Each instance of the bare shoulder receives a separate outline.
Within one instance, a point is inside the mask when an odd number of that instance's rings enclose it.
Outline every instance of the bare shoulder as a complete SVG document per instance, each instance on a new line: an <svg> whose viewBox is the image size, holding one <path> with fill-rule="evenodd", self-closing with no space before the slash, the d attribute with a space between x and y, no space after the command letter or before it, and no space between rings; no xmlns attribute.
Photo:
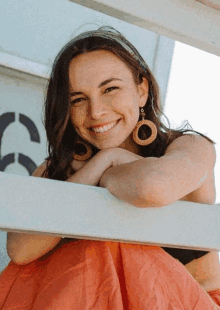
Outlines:
<svg viewBox="0 0 220 310"><path fill-rule="evenodd" d="M174 140L168 147L165 152L164 156L160 157L160 173L163 178L163 182L167 183L166 192L166 197L168 197L167 204L171 203L178 200L184 200L209 204L213 204L215 200L214 169L216 160L216 152L213 143L203 137L198 135L186 134Z"/></svg>
<svg viewBox="0 0 220 310"><path fill-rule="evenodd" d="M42 177L42 175L46 169L47 167L47 163L48 161L47 160L45 161L37 167L33 173L32 172L32 176L38 177Z"/></svg>
<svg viewBox="0 0 220 310"><path fill-rule="evenodd" d="M192 134L186 134L174 140L168 147L165 153L166 155L171 154L176 152L180 153L181 151L184 155L188 154L191 157L196 157L196 158L205 160L205 163L209 163L210 167L214 167L216 159L216 151L214 145L209 141L205 138L201 136Z"/></svg>
<svg viewBox="0 0 220 310"><path fill-rule="evenodd" d="M203 203L210 204L215 204L216 195L215 184L214 169L216 161L216 151L214 145L209 141L202 136L194 135L185 135L173 141L167 149L166 154L173 154L175 158L175 154L180 157L183 156L185 160L187 160L189 167L192 163L195 176L198 175L204 176L200 179L200 186L185 196L180 199L181 200Z"/></svg>

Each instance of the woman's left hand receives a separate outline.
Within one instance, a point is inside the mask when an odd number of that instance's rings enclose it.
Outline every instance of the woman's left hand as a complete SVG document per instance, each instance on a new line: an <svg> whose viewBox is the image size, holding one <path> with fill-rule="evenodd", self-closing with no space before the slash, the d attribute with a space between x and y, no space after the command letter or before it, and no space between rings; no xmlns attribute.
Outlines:
<svg viewBox="0 0 220 310"><path fill-rule="evenodd" d="M145 158L122 148L110 148L108 151L111 155L113 159L112 166L105 171L100 180L99 185L101 187L107 187L107 183L109 179L110 180L113 175L113 171L114 173L115 171L114 167L125 164L133 162L143 158Z"/></svg>
<svg viewBox="0 0 220 310"><path fill-rule="evenodd" d="M136 161L140 159L145 158L134 153L119 147L118 148L114 148L110 149L109 150L113 152L113 167L116 166L121 165L119 164L124 164Z"/></svg>

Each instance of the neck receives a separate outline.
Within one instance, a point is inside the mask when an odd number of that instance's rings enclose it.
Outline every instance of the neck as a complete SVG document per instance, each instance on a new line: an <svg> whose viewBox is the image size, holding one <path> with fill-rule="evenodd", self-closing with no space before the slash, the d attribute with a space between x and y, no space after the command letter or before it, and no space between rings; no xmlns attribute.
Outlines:
<svg viewBox="0 0 220 310"><path fill-rule="evenodd" d="M132 138L132 133L119 147L123 148L131 152L141 156L140 146L135 143Z"/></svg>

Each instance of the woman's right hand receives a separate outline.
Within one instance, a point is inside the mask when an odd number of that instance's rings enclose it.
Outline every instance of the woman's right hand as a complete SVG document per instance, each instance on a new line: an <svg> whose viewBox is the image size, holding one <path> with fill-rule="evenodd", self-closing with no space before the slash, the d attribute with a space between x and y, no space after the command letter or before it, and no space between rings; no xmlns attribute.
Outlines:
<svg viewBox="0 0 220 310"><path fill-rule="evenodd" d="M70 177L65 181L71 182L96 186L98 186L100 180L105 171L109 168L113 166L114 158L114 152L108 150L110 150L111 149L107 149L99 151L94 157L93 156L90 160L84 161L78 161L74 159L72 162L72 167L76 172Z"/></svg>
<svg viewBox="0 0 220 310"><path fill-rule="evenodd" d="M132 162L144 158L129 151L125 150L121 148L110 148L99 151L92 159L85 161L81 161L73 160L72 164L72 168L77 172L66 181L72 182L91 185L98 186L101 179L106 170L112 167L118 166L118 165Z"/></svg>

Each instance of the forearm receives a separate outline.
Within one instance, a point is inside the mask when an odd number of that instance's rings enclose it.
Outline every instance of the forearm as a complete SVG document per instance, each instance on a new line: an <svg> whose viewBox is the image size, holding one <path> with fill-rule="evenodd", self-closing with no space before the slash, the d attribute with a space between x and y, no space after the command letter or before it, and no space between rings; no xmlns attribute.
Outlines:
<svg viewBox="0 0 220 310"><path fill-rule="evenodd" d="M129 163L123 164L113 167L109 168L105 173L101 179L100 185L107 188L111 193L120 199L131 204L141 208L150 207L157 207L161 206L161 202L157 199L158 195L155 194L155 180L158 174L152 167L158 162L158 158L145 158Z"/></svg>

